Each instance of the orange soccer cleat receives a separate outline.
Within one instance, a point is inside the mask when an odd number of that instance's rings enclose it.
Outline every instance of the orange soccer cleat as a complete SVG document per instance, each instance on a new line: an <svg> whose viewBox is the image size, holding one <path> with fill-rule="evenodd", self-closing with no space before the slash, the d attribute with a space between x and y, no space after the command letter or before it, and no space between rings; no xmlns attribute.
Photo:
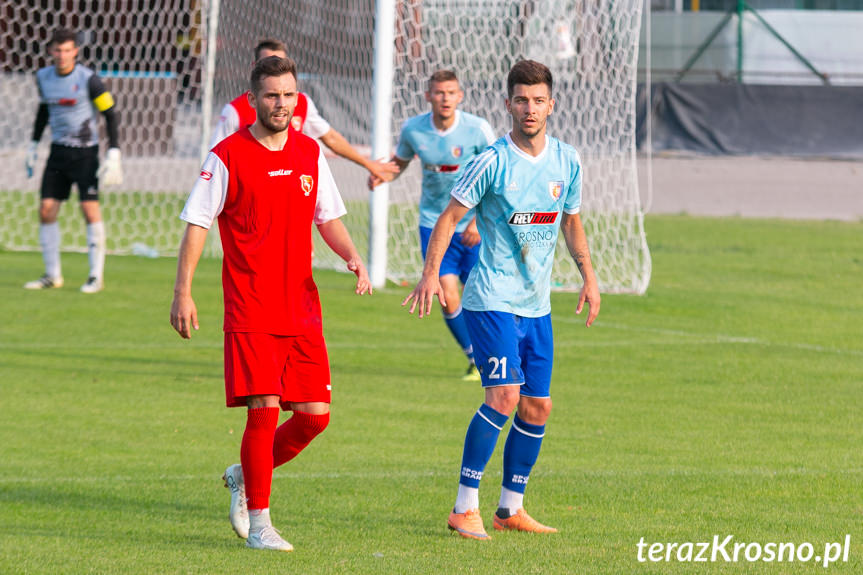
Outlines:
<svg viewBox="0 0 863 575"><path fill-rule="evenodd" d="M535 533L557 533L558 529L541 524L534 519L522 508L514 514L506 518L500 517L496 512L493 521L493 525L496 530L514 530Z"/></svg>
<svg viewBox="0 0 863 575"><path fill-rule="evenodd" d="M485 530L483 524L480 513L478 509L472 509L458 515L454 510L450 514L447 523L449 529L455 531L462 537L483 540L488 540L490 537Z"/></svg>

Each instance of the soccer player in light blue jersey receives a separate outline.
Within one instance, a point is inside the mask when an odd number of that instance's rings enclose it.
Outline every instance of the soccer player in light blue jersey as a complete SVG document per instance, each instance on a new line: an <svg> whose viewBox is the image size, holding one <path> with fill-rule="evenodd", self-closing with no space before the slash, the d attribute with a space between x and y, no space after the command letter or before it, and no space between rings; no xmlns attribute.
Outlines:
<svg viewBox="0 0 863 575"><path fill-rule="evenodd" d="M579 315L586 303L589 309L586 325L590 327L600 310L600 295L580 217L582 169L576 149L546 134L547 117L553 112L552 75L548 68L536 61L519 61L508 74L506 107L512 118L512 130L472 161L451 191L450 202L437 221L430 238L422 279L403 302L413 312L419 306L419 317L429 314L435 294L443 305L447 297L438 278L438 268L457 223L473 208L482 240L479 259L464 288L465 317L486 398L474 416L466 433L457 498L447 526L465 538L488 539L479 511L478 488L500 432L513 411L517 410L504 447L502 488L498 508L493 519L494 529L549 533L557 531L529 517L523 506L524 490L537 459L551 409L550 386L553 356L553 341L550 314L550 278L558 234L560 230L584 280L575 311Z"/></svg>
<svg viewBox="0 0 863 575"><path fill-rule="evenodd" d="M455 73L449 70L439 70L431 76L425 97L431 106L431 111L408 119L404 122L395 154L392 159L401 169L384 180L372 176L369 180L370 188L384 181L390 181L402 173L415 155L422 163L422 191L419 206L419 226L421 247L424 259L433 227L450 200L450 191L468 163L494 141L494 134L487 121L477 116L460 111L458 107L464 96ZM469 363L464 379L470 381L479 381L480 377L474 361L473 349L465 322L460 299L460 283L464 284L477 259L480 241L472 209L468 210L456 225L454 234L440 264L439 279L446 298L441 299L445 321L453 336L466 355Z"/></svg>

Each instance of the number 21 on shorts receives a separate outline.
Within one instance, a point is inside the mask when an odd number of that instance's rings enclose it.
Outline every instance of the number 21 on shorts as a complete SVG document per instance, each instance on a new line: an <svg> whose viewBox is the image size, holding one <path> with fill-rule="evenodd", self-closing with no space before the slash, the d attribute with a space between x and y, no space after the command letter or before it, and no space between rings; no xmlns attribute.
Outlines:
<svg viewBox="0 0 863 575"><path fill-rule="evenodd" d="M502 358L490 357L488 359L491 369L488 379L490 380L497 379L506 379L506 370L507 356L500 357Z"/></svg>

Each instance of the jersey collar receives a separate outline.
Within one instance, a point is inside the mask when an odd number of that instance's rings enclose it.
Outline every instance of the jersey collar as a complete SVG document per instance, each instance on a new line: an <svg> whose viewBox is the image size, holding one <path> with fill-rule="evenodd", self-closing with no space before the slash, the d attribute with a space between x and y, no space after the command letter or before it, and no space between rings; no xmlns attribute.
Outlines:
<svg viewBox="0 0 863 575"><path fill-rule="evenodd" d="M508 144L513 151L515 153L526 160L534 164L538 163L544 158L548 151L549 147L549 136L545 134L545 144L541 153L537 156L533 156L525 152L517 146L511 138L511 132L508 132L505 137Z"/></svg>
<svg viewBox="0 0 863 575"><path fill-rule="evenodd" d="M439 130L434 124L433 117L433 113L429 112L428 116L431 127L435 132L438 135L442 137L446 136L450 134L456 130L460 122L461 118L461 110L456 109L455 114L455 119L452 125L446 130Z"/></svg>

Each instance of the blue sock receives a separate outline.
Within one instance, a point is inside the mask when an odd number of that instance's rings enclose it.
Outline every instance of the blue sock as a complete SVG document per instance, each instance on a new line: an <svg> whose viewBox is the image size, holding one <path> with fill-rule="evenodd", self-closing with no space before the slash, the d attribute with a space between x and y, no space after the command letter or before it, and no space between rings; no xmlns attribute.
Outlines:
<svg viewBox="0 0 863 575"><path fill-rule="evenodd" d="M496 411L486 404L482 404L474 416L467 430L464 446L460 478L460 484L470 487L478 488L484 470L494 450L501 429L508 419L507 415Z"/></svg>
<svg viewBox="0 0 863 575"><path fill-rule="evenodd" d="M443 313L444 319L453 336L460 346L472 364L474 361L473 350L461 306L459 308L452 314Z"/></svg>
<svg viewBox="0 0 863 575"><path fill-rule="evenodd" d="M516 413L505 444L503 456L503 487L519 493L524 493L530 474L539 454L545 430L545 425L535 425L523 422Z"/></svg>

